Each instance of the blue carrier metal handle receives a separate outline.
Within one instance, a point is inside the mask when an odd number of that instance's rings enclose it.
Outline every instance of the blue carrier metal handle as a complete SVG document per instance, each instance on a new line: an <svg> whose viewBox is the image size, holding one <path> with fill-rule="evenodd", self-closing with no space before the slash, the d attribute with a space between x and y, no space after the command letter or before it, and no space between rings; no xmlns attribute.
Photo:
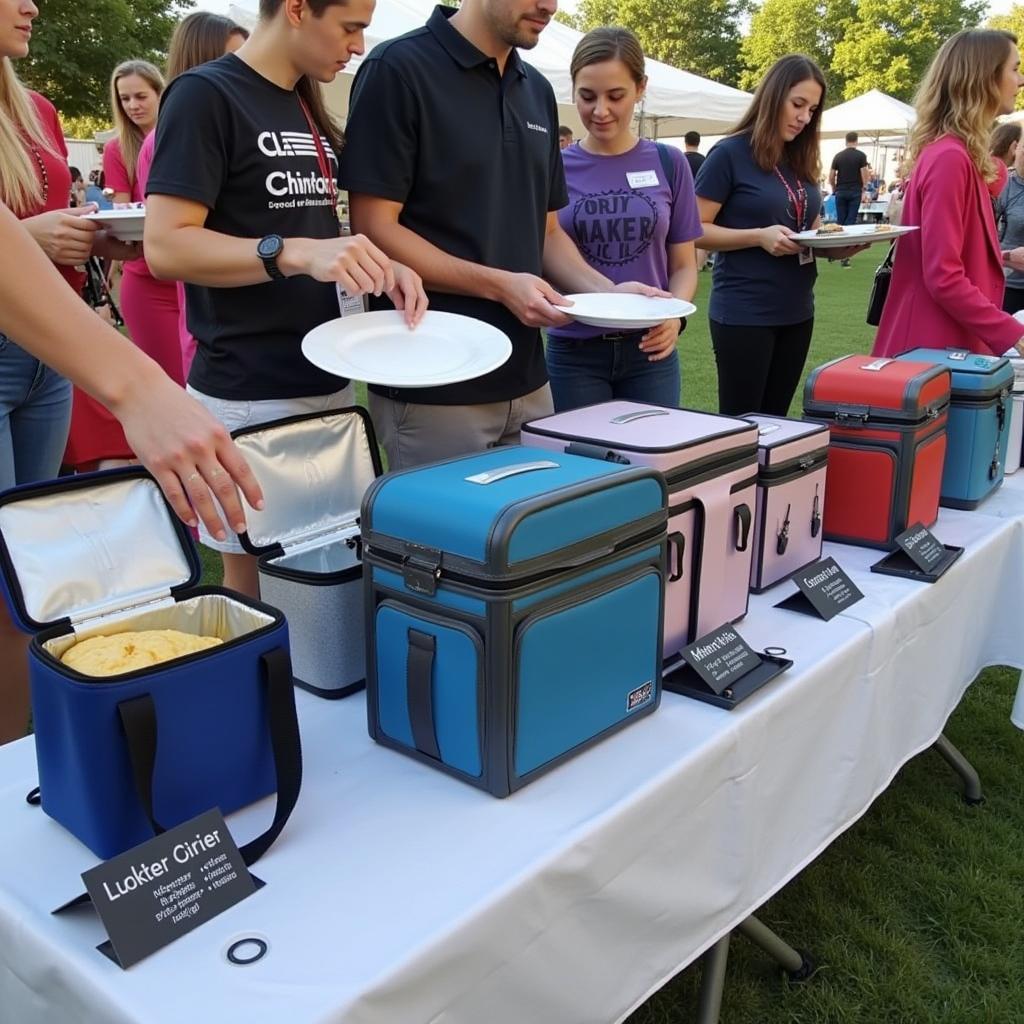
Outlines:
<svg viewBox="0 0 1024 1024"><path fill-rule="evenodd" d="M488 485L513 476L539 470L560 468L559 463L549 460L537 461L513 464L508 466L471 475L464 478L466 482L482 485Z"/></svg>

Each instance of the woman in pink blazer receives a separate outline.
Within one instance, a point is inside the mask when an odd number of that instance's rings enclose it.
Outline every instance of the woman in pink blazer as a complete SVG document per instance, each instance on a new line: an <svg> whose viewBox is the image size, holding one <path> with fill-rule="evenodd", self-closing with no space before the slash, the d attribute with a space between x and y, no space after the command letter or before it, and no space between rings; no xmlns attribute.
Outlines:
<svg viewBox="0 0 1024 1024"><path fill-rule="evenodd" d="M1002 178L988 150L992 123L996 115L1013 111L1017 90L1024 84L1015 36L996 30L966 30L953 35L939 50L921 85L916 100L918 119L910 136L909 155L912 167L902 213L902 224L920 226L920 230L906 235L898 244L890 287L873 350L874 355L894 356L919 346L934 348L956 347L986 354L1002 354L1016 345L1024 352L1024 325L1001 310L1004 285L1003 264L992 205L992 188L998 193Z"/></svg>

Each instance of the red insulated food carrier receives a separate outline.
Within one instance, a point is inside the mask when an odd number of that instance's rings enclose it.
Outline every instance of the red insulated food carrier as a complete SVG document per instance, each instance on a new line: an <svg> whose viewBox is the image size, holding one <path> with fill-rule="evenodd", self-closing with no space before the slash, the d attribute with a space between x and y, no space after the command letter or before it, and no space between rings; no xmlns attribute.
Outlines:
<svg viewBox="0 0 1024 1024"><path fill-rule="evenodd" d="M937 519L946 443L946 430L951 384L949 370L940 365L851 354L813 369L805 384L804 418L829 425L830 434L828 486L824 508L823 534L829 540L889 549L896 536L916 521L930 527Z"/></svg>

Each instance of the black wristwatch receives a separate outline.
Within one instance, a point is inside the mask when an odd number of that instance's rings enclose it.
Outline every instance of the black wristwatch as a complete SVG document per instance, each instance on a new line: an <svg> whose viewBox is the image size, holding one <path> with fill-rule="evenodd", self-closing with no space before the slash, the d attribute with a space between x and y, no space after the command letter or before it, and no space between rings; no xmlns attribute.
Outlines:
<svg viewBox="0 0 1024 1024"><path fill-rule="evenodd" d="M274 280L284 280L285 276L278 267L277 259L283 250L284 240L280 235L270 234L263 237L257 245L257 253L262 262L268 277Z"/></svg>

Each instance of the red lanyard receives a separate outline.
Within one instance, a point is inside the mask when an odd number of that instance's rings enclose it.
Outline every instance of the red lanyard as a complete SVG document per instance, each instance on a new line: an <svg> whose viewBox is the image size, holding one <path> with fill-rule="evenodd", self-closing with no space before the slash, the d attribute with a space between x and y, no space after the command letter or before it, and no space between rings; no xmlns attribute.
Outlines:
<svg viewBox="0 0 1024 1024"><path fill-rule="evenodd" d="M337 190L335 177L331 170L330 164L322 142L320 133L303 98L299 96L299 103L310 131L317 154L317 161L321 175L328 183L331 208L334 217L338 220L337 203Z"/></svg>
<svg viewBox="0 0 1024 1024"><path fill-rule="evenodd" d="M793 191L777 165L774 169L776 175L784 187L794 210L794 222L798 232L807 229L806 217L808 204L806 191L801 181L796 176L797 190L795 195Z"/></svg>

